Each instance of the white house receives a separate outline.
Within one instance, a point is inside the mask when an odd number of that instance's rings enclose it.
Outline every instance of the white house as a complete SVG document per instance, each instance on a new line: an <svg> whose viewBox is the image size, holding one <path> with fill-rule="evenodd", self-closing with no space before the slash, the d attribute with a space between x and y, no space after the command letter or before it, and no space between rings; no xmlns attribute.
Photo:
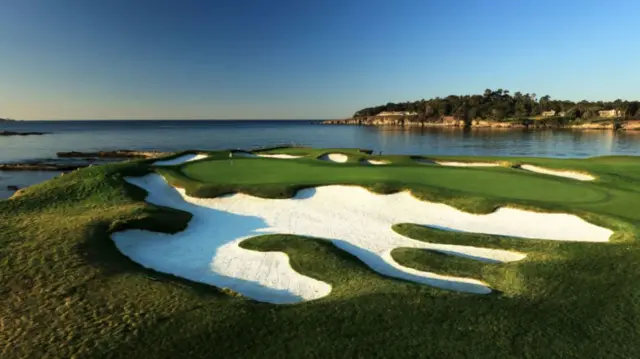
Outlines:
<svg viewBox="0 0 640 359"><path fill-rule="evenodd" d="M599 116L605 118L621 117L623 116L623 112L619 110L614 109L612 110L606 110L598 111Z"/></svg>
<svg viewBox="0 0 640 359"><path fill-rule="evenodd" d="M406 112L400 111L384 111L379 113L375 116L385 117L394 116L415 116L419 114L416 112L412 112L404 111Z"/></svg>

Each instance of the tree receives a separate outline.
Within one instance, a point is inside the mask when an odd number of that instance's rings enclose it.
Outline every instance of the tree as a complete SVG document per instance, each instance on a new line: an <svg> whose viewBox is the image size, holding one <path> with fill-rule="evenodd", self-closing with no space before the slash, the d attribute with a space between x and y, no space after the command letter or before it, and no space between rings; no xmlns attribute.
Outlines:
<svg viewBox="0 0 640 359"><path fill-rule="evenodd" d="M427 119L432 117L435 113L435 111L428 103L425 107L424 112Z"/></svg>
<svg viewBox="0 0 640 359"><path fill-rule="evenodd" d="M506 111L502 108L496 108L492 110L492 118L497 121L501 121L505 119L506 117Z"/></svg>
<svg viewBox="0 0 640 359"><path fill-rule="evenodd" d="M629 117L634 117L640 115L639 110L640 112L640 103L636 101L631 101L633 102L629 102L628 108L627 110Z"/></svg>
<svg viewBox="0 0 640 359"><path fill-rule="evenodd" d="M592 118L598 116L598 111L605 109L615 109L623 111L627 119L636 116L640 117L640 101L624 101L619 99L615 101L599 101L595 102L583 100L578 103L564 100L554 100L548 95L544 95L538 100L536 93L523 93L519 91L511 95L510 91L501 89L494 90L486 89L483 94L465 95L461 96L451 95L444 98L437 97L433 99L395 103L391 102L386 104L362 109L355 113L353 117L363 117L374 116L384 111L418 112L418 121L424 121L439 116L454 116L458 118L473 119L484 119L501 120L512 117L525 118L532 116L539 116L542 111L554 110L558 112L568 112L566 116L570 118ZM416 117L411 117L407 121L416 121Z"/></svg>
<svg viewBox="0 0 640 359"><path fill-rule="evenodd" d="M539 101L540 109L543 111L547 111L551 110L550 105L550 101L551 97L548 95L544 95L546 96L541 97Z"/></svg>

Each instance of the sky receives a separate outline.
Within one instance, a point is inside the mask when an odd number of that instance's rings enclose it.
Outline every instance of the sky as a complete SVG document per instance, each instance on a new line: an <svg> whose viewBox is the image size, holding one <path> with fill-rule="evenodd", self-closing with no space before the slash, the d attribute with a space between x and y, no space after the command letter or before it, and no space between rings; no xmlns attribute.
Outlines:
<svg viewBox="0 0 640 359"><path fill-rule="evenodd" d="M0 0L0 117L23 119L328 119L349 117L360 108L387 103L484 92L486 88L528 92L571 100L640 100L640 27L638 23L640 0L488 0L263 0L121 0L99 1L75 0Z"/></svg>

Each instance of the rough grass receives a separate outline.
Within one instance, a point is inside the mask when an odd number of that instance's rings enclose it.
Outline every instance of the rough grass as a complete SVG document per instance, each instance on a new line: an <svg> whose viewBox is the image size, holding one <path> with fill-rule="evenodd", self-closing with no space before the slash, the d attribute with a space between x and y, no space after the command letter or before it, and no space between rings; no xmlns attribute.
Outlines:
<svg viewBox="0 0 640 359"><path fill-rule="evenodd" d="M243 248L286 252L295 270L334 285L330 297L295 305L278 306L250 301L228 290L197 284L142 268L121 254L109 238L110 232L132 227L172 233L185 228L191 215L144 203L145 192L124 182L122 176L139 176L155 169L146 160L86 168L27 189L14 199L0 202L0 358L222 358L319 357L371 358L414 357L435 358L640 358L639 334L640 312L640 249L637 226L640 222L640 159L632 157L604 157L585 160L493 159L580 170L598 175L599 180L590 184L505 168L472 169L417 165L409 157L381 156L394 162L386 167L328 163L314 159L325 150L314 150L300 160L236 159L230 164L225 152L217 153L208 161L158 170L193 192L216 185L219 192L239 190L264 196L289 197L301 186L337 183L365 185L382 193L410 187L417 195L477 211L488 211L502 204L576 213L617 230L614 241L606 244L553 242L438 231L411 224L397 224L394 230L418 240L516 250L528 254L524 261L506 264L482 263L414 249L396 249L391 255L403 265L444 274L467 275L484 280L498 291L490 295L461 294L380 276L327 241L283 235L263 236L244 241ZM367 155L354 150L353 157Z"/></svg>

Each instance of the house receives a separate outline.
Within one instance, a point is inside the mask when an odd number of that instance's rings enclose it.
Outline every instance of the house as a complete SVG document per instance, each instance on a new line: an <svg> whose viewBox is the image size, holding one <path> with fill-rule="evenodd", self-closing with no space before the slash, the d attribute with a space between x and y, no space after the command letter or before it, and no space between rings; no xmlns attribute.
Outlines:
<svg viewBox="0 0 640 359"><path fill-rule="evenodd" d="M623 113L622 111L613 109L614 110L606 110L598 111L598 113L599 117L606 118L623 117Z"/></svg>
<svg viewBox="0 0 640 359"><path fill-rule="evenodd" d="M551 117L556 115L556 111L552 110L548 111L545 111L540 114L544 117Z"/></svg>
<svg viewBox="0 0 640 359"><path fill-rule="evenodd" d="M379 113L375 116L383 117L398 116L417 116L418 114L417 112L399 111L384 111Z"/></svg>

